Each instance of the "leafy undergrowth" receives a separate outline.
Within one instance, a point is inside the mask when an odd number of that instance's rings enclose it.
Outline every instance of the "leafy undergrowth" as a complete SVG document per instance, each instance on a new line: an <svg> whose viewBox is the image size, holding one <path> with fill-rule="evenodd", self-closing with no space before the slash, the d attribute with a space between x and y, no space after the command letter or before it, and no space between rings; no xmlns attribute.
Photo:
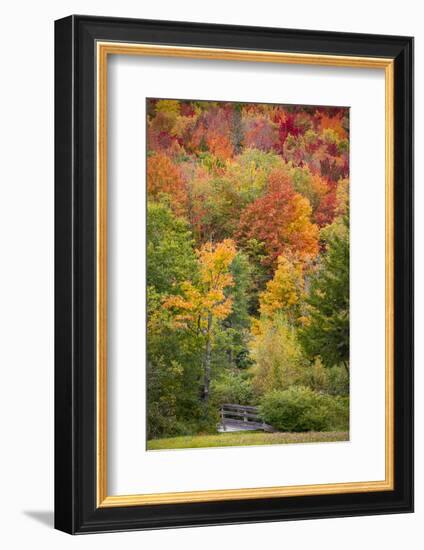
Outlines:
<svg viewBox="0 0 424 550"><path fill-rule="evenodd" d="M349 441L349 432L320 432L286 433L278 432L274 433L252 432L231 432L212 435L186 436L149 440L147 444L147 450L157 450L195 448L237 446L262 445L324 442Z"/></svg>

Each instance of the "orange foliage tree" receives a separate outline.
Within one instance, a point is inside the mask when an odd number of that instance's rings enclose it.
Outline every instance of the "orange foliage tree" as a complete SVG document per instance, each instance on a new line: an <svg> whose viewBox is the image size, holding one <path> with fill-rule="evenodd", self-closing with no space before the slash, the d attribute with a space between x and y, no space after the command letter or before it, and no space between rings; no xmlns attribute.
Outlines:
<svg viewBox="0 0 424 550"><path fill-rule="evenodd" d="M156 153L147 157L147 185L149 200L159 200L165 196L169 197L168 198L169 205L176 214L180 215L185 212L187 200L187 196L186 185L180 168L166 155L162 153Z"/></svg>
<svg viewBox="0 0 424 550"><path fill-rule="evenodd" d="M339 112L333 116L332 116L322 111L320 118L319 125L321 130L330 129L336 133L340 139L347 139L347 132L344 127L343 112Z"/></svg>
<svg viewBox="0 0 424 550"><path fill-rule="evenodd" d="M290 177L284 169L276 169L269 175L268 189L265 195L257 199L245 209L241 215L237 237L242 246L253 239L263 243L266 251L266 256L263 263L275 268L279 255L294 253L303 261L315 257L318 252L318 243L319 231L317 226L311 220L312 209L308 200L294 190Z"/></svg>

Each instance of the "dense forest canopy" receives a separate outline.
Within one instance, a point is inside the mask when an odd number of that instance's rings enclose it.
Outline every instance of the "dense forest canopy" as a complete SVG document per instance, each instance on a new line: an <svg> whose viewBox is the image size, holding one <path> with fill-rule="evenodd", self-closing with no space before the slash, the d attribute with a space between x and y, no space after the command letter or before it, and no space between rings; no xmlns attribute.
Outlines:
<svg viewBox="0 0 424 550"><path fill-rule="evenodd" d="M306 430L347 429L348 417L349 328L349 108L150 99L147 103L147 191L148 413L148 438L215 431L220 403L254 404L281 430Z"/></svg>

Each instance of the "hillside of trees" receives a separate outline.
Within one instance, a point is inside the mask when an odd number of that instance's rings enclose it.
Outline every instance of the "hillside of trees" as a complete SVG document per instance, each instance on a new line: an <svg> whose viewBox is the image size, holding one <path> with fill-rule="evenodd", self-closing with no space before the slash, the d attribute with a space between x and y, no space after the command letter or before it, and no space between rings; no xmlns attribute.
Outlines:
<svg viewBox="0 0 424 550"><path fill-rule="evenodd" d="M264 419L279 430L289 432L347 430L349 415L349 112L347 108L148 99L147 104L147 278L148 329L147 350L148 439L216 432L220 403L258 405Z"/></svg>

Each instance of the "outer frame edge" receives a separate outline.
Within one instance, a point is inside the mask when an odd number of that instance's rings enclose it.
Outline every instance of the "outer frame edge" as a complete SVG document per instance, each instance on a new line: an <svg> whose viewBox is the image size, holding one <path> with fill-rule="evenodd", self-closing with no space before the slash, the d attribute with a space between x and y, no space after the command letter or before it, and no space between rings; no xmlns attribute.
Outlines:
<svg viewBox="0 0 424 550"><path fill-rule="evenodd" d="M73 15L55 22L55 182L54 186L55 192L55 368L54 375L55 397L55 442L54 446L55 458L55 479L54 496L55 508L54 525L56 529L72 534L76 532L75 467L74 424L73 420L75 403L73 380L73 311L74 305L73 290L73 189L74 161L73 150L74 142L73 89L74 67L74 26Z"/></svg>
<svg viewBox="0 0 424 550"><path fill-rule="evenodd" d="M279 521L301 519L313 519L346 516L373 515L379 514L413 512L413 504L412 487L400 487L403 499L393 493L392 502L386 501L371 509L364 505L359 508L350 506L348 502L339 506L334 506L330 509L323 507L320 512L311 512L307 505L297 513L287 514L283 517L276 517L277 513L270 517L233 517L229 512L227 520L216 516L214 520L198 514L185 514L183 520L176 510L172 520L164 518L153 521L148 518L125 519L113 520L109 514L103 514L103 510L95 510L89 515L85 514L81 516L76 512L84 495L78 495L79 474L72 469L71 482L71 513L69 517L65 517L64 510L56 499L56 515L55 524L56 528L71 533L77 534L98 532L165 528L191 526ZM412 52L411 52L408 69L409 73L405 77L404 85L406 90L410 95L408 102L410 109L406 114L407 122L410 128L411 148L409 161L405 159L406 164L411 168L408 162L412 162L412 104L413 100L412 93ZM71 16L72 23L82 23L86 20L93 22L111 23L116 22L122 23L129 20L114 18L101 18L85 16ZM408 479L412 480L412 445L406 451L406 467L409 471ZM412 51L413 40L405 37L390 37L400 46L399 41L406 40L407 43L403 45L401 49L403 53L411 46ZM59 403L60 394L56 393L56 405L55 412L60 421L63 414L63 403ZM55 377L63 376L63 365L58 365L58 354L55 358L56 365ZM78 462L78 453L82 449L72 446L72 461ZM60 475L56 475L56 498L60 489L57 484L67 482ZM56 277L56 300L60 300L58 293L58 287L63 290L62 281ZM413 241L411 227L409 231L405 236L411 248ZM347 40L350 36L367 37L371 35L350 35L342 33L333 33L340 37L344 36ZM56 447L56 458L68 460L64 451L58 453ZM411 172L410 179L406 183L412 195L412 182L413 176ZM412 311L405 319L412 329ZM412 214L412 196L410 196L407 210ZM73 411L77 401L77 397L73 395L71 407ZM69 177L69 173L63 168L61 174L65 179ZM56 195L58 191L58 176L56 171L55 176L56 181L55 185ZM60 313L56 308L56 330L58 330L57 324ZM268 28L240 27L249 30L260 29L266 30ZM60 234L56 220L56 243ZM179 22L174 24L180 28L184 28L185 23ZM405 355L405 359L412 361L412 347L409 356ZM56 153L56 165L62 157ZM166 23L172 24L172 22L158 21L159 25ZM56 274L59 267L56 255ZM212 25L200 24L204 29ZM276 29L274 30L283 33L286 29ZM66 18L57 22L57 24L70 19ZM57 436L58 424L57 419L55 426ZM232 26L222 26L228 31ZM410 299L414 289L410 288ZM412 387L412 376L408 387ZM59 207L63 205L60 197L59 202ZM58 208L58 201L56 197L56 209ZM72 66L73 76L76 69ZM405 140L407 136L405 134L401 137ZM408 435L411 441L413 433ZM314 31L303 31L308 34ZM60 211L56 210L56 218ZM63 380L58 381L60 387ZM412 255L410 267L412 270ZM70 213L65 210L65 215ZM138 20L132 20L134 24ZM72 140L76 139L73 134Z"/></svg>

